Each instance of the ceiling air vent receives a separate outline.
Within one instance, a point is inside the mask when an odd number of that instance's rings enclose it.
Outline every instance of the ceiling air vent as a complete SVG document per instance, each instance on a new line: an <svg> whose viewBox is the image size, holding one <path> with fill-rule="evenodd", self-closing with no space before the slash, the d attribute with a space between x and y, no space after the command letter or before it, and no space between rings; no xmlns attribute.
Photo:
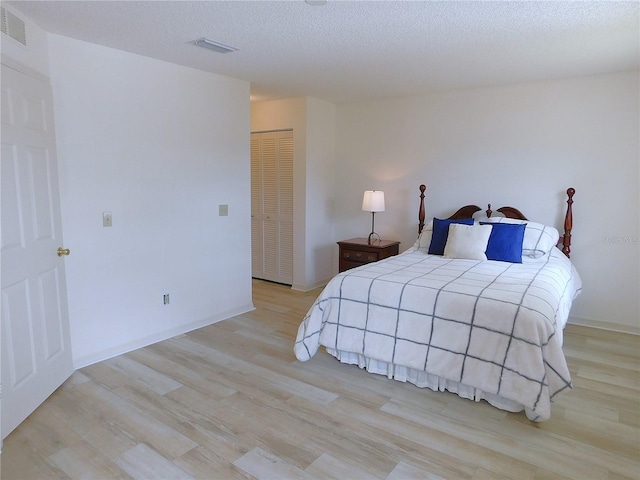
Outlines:
<svg viewBox="0 0 640 480"><path fill-rule="evenodd" d="M212 50L216 52L225 54L237 51L238 49L222 43L208 39L203 37L192 42L194 44L198 46L206 48Z"/></svg>
<svg viewBox="0 0 640 480"><path fill-rule="evenodd" d="M0 7L1 25L1 31L5 34L24 45L27 46L26 37L26 30L24 21L4 8L5 7Z"/></svg>

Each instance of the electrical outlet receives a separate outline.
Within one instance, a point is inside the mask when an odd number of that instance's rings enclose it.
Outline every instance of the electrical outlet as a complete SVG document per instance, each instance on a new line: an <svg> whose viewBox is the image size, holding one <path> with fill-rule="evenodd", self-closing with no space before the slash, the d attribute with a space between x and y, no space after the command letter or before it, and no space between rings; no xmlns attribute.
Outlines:
<svg viewBox="0 0 640 480"><path fill-rule="evenodd" d="M219 216L228 216L228 205L226 204L220 204L219 207Z"/></svg>
<svg viewBox="0 0 640 480"><path fill-rule="evenodd" d="M112 213L110 212L103 212L103 227L111 227L112 225Z"/></svg>
<svg viewBox="0 0 640 480"><path fill-rule="evenodd" d="M163 299L164 304L166 305L170 303L170 299L169 294L164 294Z"/></svg>

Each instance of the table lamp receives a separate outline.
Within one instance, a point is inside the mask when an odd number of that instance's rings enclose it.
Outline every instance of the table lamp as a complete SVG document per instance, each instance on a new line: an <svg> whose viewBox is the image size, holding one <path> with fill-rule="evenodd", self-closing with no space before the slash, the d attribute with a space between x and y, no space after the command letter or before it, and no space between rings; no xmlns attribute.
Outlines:
<svg viewBox="0 0 640 480"><path fill-rule="evenodd" d="M379 235L374 231L375 213L385 211L384 192L382 191L370 190L364 192L362 207L362 211L367 211L372 213L372 223L371 232L368 237L368 244L370 245L376 236L379 242L380 238Z"/></svg>

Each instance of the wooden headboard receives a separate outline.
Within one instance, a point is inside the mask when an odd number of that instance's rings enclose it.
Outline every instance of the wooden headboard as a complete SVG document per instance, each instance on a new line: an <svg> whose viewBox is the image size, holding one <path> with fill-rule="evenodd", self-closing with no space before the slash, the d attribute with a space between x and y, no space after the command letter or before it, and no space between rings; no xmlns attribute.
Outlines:
<svg viewBox="0 0 640 480"><path fill-rule="evenodd" d="M569 259L571 251L571 234L573 221L572 212L573 197L575 193L575 188L568 188L566 192L568 199L564 222L564 234L559 237L558 246L562 245L561 250ZM482 209L475 205L465 205L459 209L447 219L467 219L472 218L474 214ZM420 234L424 228L425 212L424 202L426 187L423 183L419 188L420 190L420 197L418 234ZM497 209L504 217L523 220L529 220L518 209L509 206L505 206ZM490 203L486 211L487 217L491 217L493 212Z"/></svg>

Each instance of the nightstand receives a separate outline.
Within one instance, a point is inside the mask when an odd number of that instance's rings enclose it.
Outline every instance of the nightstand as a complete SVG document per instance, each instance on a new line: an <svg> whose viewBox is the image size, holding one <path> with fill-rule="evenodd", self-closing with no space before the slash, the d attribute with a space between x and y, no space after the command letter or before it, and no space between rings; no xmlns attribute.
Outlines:
<svg viewBox="0 0 640 480"><path fill-rule="evenodd" d="M398 241L381 240L373 241L369 246L367 238L352 238L352 239L336 242L339 246L339 272L377 261L398 254L400 242Z"/></svg>

